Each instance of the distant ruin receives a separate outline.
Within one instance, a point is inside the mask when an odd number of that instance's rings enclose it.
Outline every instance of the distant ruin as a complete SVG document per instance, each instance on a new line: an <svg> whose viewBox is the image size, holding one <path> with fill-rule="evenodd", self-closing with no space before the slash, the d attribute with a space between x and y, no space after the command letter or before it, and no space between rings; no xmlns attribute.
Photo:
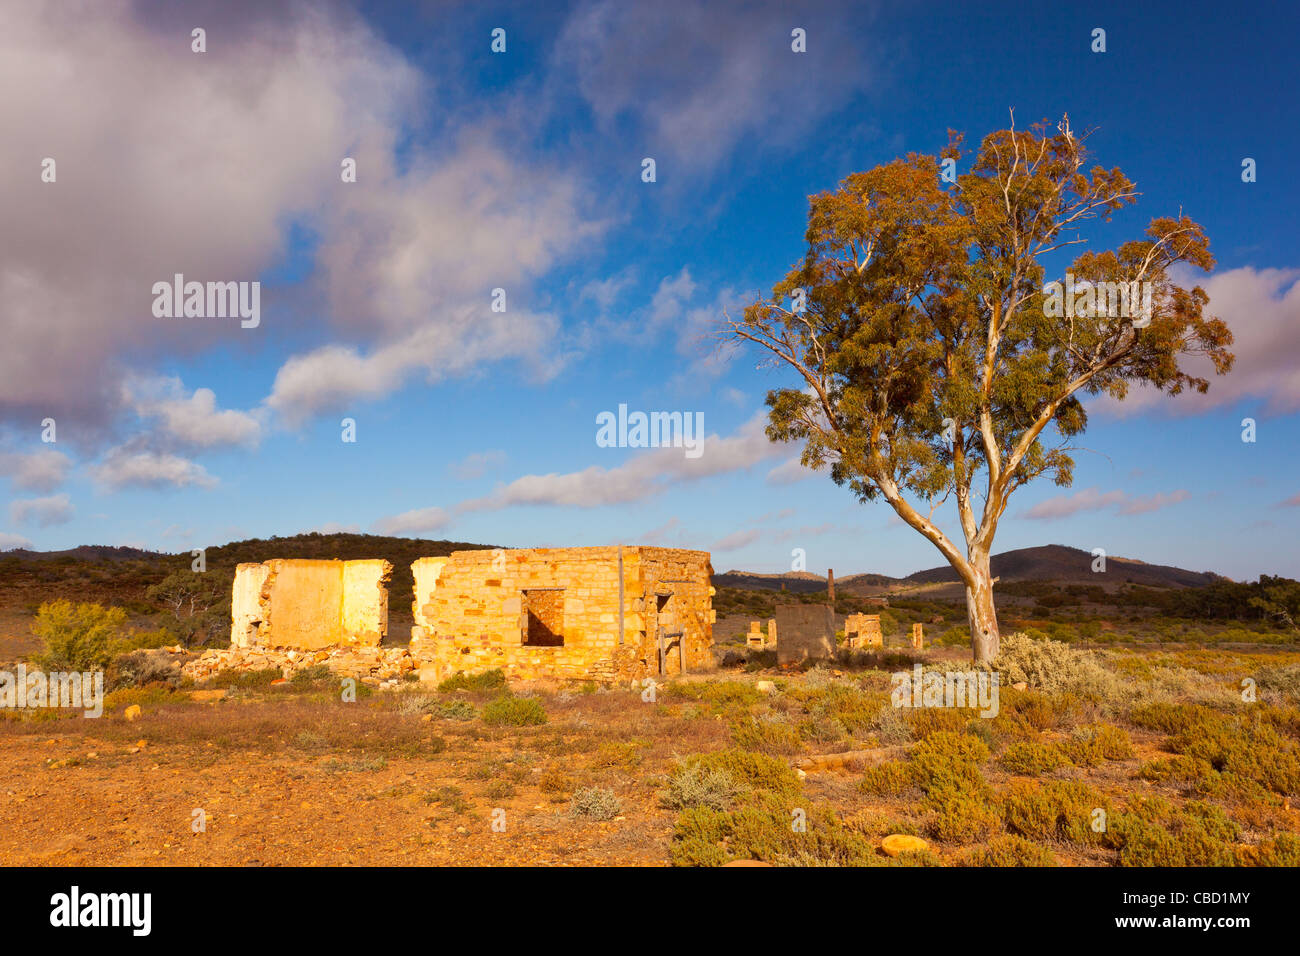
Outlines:
<svg viewBox="0 0 1300 956"><path fill-rule="evenodd" d="M409 651L383 651L404 658L392 664L393 674L417 669L422 680L440 680L459 672L472 673L499 668L511 679L581 679L612 683L674 674L712 664L712 571L709 552L651 547L611 547L459 551L447 556L414 561L414 618ZM387 636L389 563L382 560L353 561L281 559L237 566L232 596L231 649L263 651L273 656L284 650L290 662L325 660L322 649L377 648ZM328 663L342 666L336 652Z"/></svg>

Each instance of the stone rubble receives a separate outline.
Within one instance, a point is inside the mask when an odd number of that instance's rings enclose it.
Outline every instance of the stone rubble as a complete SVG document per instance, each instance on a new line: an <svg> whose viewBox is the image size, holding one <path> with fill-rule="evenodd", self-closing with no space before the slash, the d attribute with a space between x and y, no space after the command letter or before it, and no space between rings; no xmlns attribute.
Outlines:
<svg viewBox="0 0 1300 956"><path fill-rule="evenodd" d="M340 678L350 677L371 686L393 688L419 669L419 663L406 647L342 646L313 650L280 649L261 647L234 647L209 650L182 666L182 673L198 683L208 679L225 670L265 670L275 667L280 669L283 677L289 678L302 669L323 665Z"/></svg>

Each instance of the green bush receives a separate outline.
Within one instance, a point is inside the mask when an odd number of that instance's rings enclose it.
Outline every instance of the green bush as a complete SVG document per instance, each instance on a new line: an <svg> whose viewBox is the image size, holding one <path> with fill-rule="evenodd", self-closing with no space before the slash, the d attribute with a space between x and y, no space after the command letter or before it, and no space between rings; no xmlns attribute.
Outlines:
<svg viewBox="0 0 1300 956"><path fill-rule="evenodd" d="M527 726L543 724L547 722L547 715L541 703L533 697L517 697L508 693L495 698L484 707L482 714L483 722L490 725Z"/></svg>
<svg viewBox="0 0 1300 956"><path fill-rule="evenodd" d="M1018 836L1010 835L1003 835L991 839L987 845L968 851L961 861L963 866L984 867L1045 867L1058 865L1053 853L1048 849Z"/></svg>
<svg viewBox="0 0 1300 956"><path fill-rule="evenodd" d="M506 686L506 681L504 673L501 669L494 669L470 675L458 672L440 683L437 688L439 692L446 693L463 690L468 691L485 691L498 690Z"/></svg>
<svg viewBox="0 0 1300 956"><path fill-rule="evenodd" d="M736 798L745 788L737 783L726 770L681 764L669 781L667 788L660 798L662 805L679 810L700 807L721 811L730 809Z"/></svg>
<svg viewBox="0 0 1300 956"><path fill-rule="evenodd" d="M1109 807L1106 798L1078 781L1051 781L1044 783L1029 781L1012 781L999 796L1004 825L1011 833L1035 840L1060 839L1079 844L1095 844L1101 842L1103 836L1092 829L1094 810Z"/></svg>
<svg viewBox="0 0 1300 956"><path fill-rule="evenodd" d="M801 783L797 775L784 761L765 754L736 749L729 749L700 755L689 759L688 764L706 770L721 770L727 774L738 784L748 789L768 792L783 796L791 796L800 792Z"/></svg>
<svg viewBox="0 0 1300 956"><path fill-rule="evenodd" d="M98 604L74 604L66 599L43 603L38 610L31 630L43 642L43 649L33 656L33 662L47 671L88 671L100 669L107 665L113 654L112 644L118 637L126 622L126 612L119 607L105 608Z"/></svg>
<svg viewBox="0 0 1300 956"><path fill-rule="evenodd" d="M915 785L910 766L906 762L894 760L881 763L866 770L861 786L864 792L881 796L899 796L911 789Z"/></svg>
<svg viewBox="0 0 1300 956"><path fill-rule="evenodd" d="M1055 770L1071 762L1057 745L1028 741L1010 744L999 758L1000 765L1011 773L1026 776L1038 776Z"/></svg>

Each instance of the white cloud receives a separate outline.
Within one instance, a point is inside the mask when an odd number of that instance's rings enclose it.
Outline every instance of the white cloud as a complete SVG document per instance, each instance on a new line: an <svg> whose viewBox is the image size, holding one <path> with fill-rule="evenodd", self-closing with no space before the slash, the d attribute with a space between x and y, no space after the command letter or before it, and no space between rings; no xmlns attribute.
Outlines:
<svg viewBox="0 0 1300 956"><path fill-rule="evenodd" d="M255 446L262 435L262 426L256 414L234 410L217 410L215 392L206 388L199 388L186 398L183 383L177 378L133 378L124 385L124 399L140 417L161 419L160 436L190 447L207 448L236 445Z"/></svg>
<svg viewBox="0 0 1300 956"><path fill-rule="evenodd" d="M849 10L831 3L804 3L792 19L789 5L770 0L737 4L648 4L601 0L578 5L556 42L552 60L555 70L572 77L603 129L625 135L630 119L637 140L658 162L660 180L716 167L744 141L761 146L798 143L828 114L860 93L874 77L873 53L856 40L870 11L864 4ZM791 50L791 29L797 25L806 29L810 53L798 55Z"/></svg>
<svg viewBox="0 0 1300 956"><path fill-rule="evenodd" d="M64 453L51 449L45 449L30 453L0 453L0 474L8 477L16 489L34 491L52 491L65 481L72 464L70 458Z"/></svg>
<svg viewBox="0 0 1300 956"><path fill-rule="evenodd" d="M107 489L114 490L130 487L161 488L169 486L178 488L192 486L207 488L214 487L218 482L198 463L174 454L154 451L134 451L124 448L111 450L102 462L91 469L96 480Z"/></svg>
<svg viewBox="0 0 1300 956"><path fill-rule="evenodd" d="M1210 381L1209 391L1203 395L1189 392L1169 397L1146 387L1134 388L1121 403L1106 396L1091 399L1096 408L1112 415L1125 417L1155 410L1172 414L1196 414L1247 400L1263 400L1267 413L1286 414L1300 410L1300 365L1295 360L1300 348L1300 269L1259 269L1244 267L1214 274L1207 279L1187 273L1177 276L1179 283L1188 286L1199 283L1210 297L1205 314L1220 317L1228 326L1235 339L1229 350L1237 357L1233 368L1224 376L1215 375L1207 359L1192 355L1183 360L1183 368Z"/></svg>
<svg viewBox="0 0 1300 956"><path fill-rule="evenodd" d="M71 520L75 510L67 493L43 498L19 499L12 501L9 508L10 518L13 522L20 524L34 523L41 527L63 524Z"/></svg>
<svg viewBox="0 0 1300 956"><path fill-rule="evenodd" d="M782 485L792 484L818 476L819 472L802 465L799 457L793 457L780 464L768 472L766 480L769 484Z"/></svg>
<svg viewBox="0 0 1300 956"><path fill-rule="evenodd" d="M1024 513L1024 517L1033 520L1057 520L1082 512L1097 511L1115 507L1119 515L1135 515L1151 512L1187 500L1191 494L1182 488L1173 492L1141 496L1132 496L1120 490L1102 493L1094 486L1070 495L1057 496L1035 504Z"/></svg>
<svg viewBox="0 0 1300 956"><path fill-rule="evenodd" d="M467 481L480 478L490 470L495 470L504 464L507 457L505 452L500 450L472 453L462 460L449 466L449 470L456 479Z"/></svg>
<svg viewBox="0 0 1300 956"><path fill-rule="evenodd" d="M763 533L760 529L749 529L731 533L713 544L711 550L717 552L726 552L739 550L755 542L761 538Z"/></svg>
<svg viewBox="0 0 1300 956"><path fill-rule="evenodd" d="M445 510L439 507L428 507L421 509L411 510L397 515L381 519L375 523L374 529L377 533L387 535L402 535L423 534L438 531L450 523L451 517Z"/></svg>
<svg viewBox="0 0 1300 956"><path fill-rule="evenodd" d="M32 548L33 544L29 539L15 534L4 532L0 532L0 551L16 549L28 549Z"/></svg>
<svg viewBox="0 0 1300 956"><path fill-rule="evenodd" d="M594 465L575 472L524 476L487 496L462 503L460 511L498 510L519 505L553 505L588 508L643 500L659 494L678 484L745 469L775 455L786 453L782 446L771 443L763 432L767 415L764 411L750 419L733 435L723 438L714 434L705 438L700 457L687 459L680 448L663 447L640 453L613 469Z"/></svg>
<svg viewBox="0 0 1300 956"><path fill-rule="evenodd" d="M147 369L152 361L199 354L216 346L315 339L284 362L266 404L291 424L354 401L383 396L421 372L430 380L499 359L527 359L534 375L554 374L558 322L529 301L529 281L595 232L576 209L583 196L576 173L532 164L518 130L475 113L472 137L442 126L460 115L438 107L437 86L344 5L273 4L209 9L209 52L190 52L188 18L165 6L148 12L126 0L105 0L84 7L0 5L0 120L7 146L0 154L0 207L6 211L0 246L0 418L68 415L88 434L109 430L121 413L126 366ZM313 238L314 269L302 283L263 289L261 327L252 330L220 319L158 319L152 316L152 285L177 273L197 281L252 281L284 261L295 225ZM248 413L219 411L210 390L199 389L155 409L175 439L198 447L256 443L259 425ZM57 162L57 182L40 182L38 161L47 155ZM507 289L509 313L488 312L490 292ZM342 157L357 160L357 183L340 181Z"/></svg>

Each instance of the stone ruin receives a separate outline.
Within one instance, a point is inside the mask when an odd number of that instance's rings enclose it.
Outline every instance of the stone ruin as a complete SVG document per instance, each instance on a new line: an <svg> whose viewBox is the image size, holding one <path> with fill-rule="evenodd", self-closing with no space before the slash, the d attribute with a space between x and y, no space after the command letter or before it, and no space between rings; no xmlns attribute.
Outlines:
<svg viewBox="0 0 1300 956"><path fill-rule="evenodd" d="M775 646L777 641L777 624L775 619L770 619L765 634L762 623L758 621L751 621L746 641L747 647L755 649L762 650L770 646Z"/></svg>
<svg viewBox="0 0 1300 956"><path fill-rule="evenodd" d="M845 624L846 646L851 649L856 650L883 647L883 640L880 615L860 613L849 615Z"/></svg>
<svg viewBox="0 0 1300 956"><path fill-rule="evenodd" d="M199 680L227 667L281 667L285 674L317 664L380 686L393 685L413 671L423 680L439 681L458 672L472 673L501 668L509 679L576 679L613 683L670 675L712 664L712 569L708 552L664 548L611 546L583 548L460 551L444 557L418 559L414 564L414 622L409 647L380 647L387 634L389 562L378 560L351 561L283 559L238 566L233 589L231 648L207 652L184 669Z"/></svg>

